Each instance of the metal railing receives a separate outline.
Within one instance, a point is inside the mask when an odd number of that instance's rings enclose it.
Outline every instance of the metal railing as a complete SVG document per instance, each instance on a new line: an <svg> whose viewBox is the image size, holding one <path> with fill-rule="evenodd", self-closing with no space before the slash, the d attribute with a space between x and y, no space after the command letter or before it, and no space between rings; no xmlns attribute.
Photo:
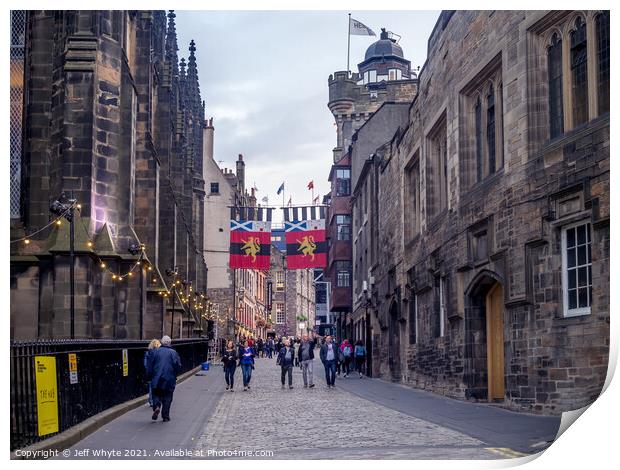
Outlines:
<svg viewBox="0 0 620 470"><path fill-rule="evenodd" d="M10 359L11 450L21 448L55 435L38 436L37 397L34 358L38 356L52 356L56 358L56 372L59 433L109 408L148 393L148 387L145 375L144 357L149 341L79 340L40 340L28 342L12 342ZM207 359L208 343L205 339L193 340L174 340L172 346L180 355L183 372L189 371ZM69 353L75 353L77 361L77 383L70 384ZM127 349L127 360L128 376L123 376L123 349Z"/></svg>

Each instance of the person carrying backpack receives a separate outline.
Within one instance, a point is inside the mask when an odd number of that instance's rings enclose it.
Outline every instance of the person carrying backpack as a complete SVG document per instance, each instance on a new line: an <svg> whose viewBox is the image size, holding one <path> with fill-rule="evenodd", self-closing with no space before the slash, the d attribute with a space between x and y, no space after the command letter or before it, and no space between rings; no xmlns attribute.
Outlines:
<svg viewBox="0 0 620 470"><path fill-rule="evenodd" d="M348 339L345 339L340 348L342 353L343 359L343 376L346 378L350 372L350 365L353 359L353 346L349 343Z"/></svg>
<svg viewBox="0 0 620 470"><path fill-rule="evenodd" d="M361 340L358 340L355 345L354 353L355 365L355 369L359 374L359 378L362 378L362 371L366 357L366 350Z"/></svg>

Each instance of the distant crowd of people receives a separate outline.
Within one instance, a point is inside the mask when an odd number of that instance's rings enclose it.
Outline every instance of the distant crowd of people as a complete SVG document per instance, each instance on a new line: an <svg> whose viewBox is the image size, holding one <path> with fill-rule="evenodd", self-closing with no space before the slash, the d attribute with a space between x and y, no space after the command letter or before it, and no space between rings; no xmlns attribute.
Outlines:
<svg viewBox="0 0 620 470"><path fill-rule="evenodd" d="M251 388L250 384L256 358L276 358L276 363L281 369L281 388L285 390L287 383L289 389L293 389L293 367L301 367L304 388L314 388L314 368L315 350L319 348L319 357L324 367L327 387L331 388L335 387L336 376L349 376L353 370L362 378L367 354L366 349L360 339L352 345L346 338L339 345L331 336L321 337L313 333L310 335L305 334L300 337L288 337L284 336L263 338L241 337L238 342L228 340L221 354L226 383L226 390L234 392L235 372L239 366L242 370L243 390L247 392Z"/></svg>
<svg viewBox="0 0 620 470"><path fill-rule="evenodd" d="M314 388L314 368L315 350L319 348L319 358L324 367L326 383L329 389L334 388L337 375L349 376L352 372L352 366L362 379L367 352L361 341L352 344L346 339L339 344L331 336L321 337L315 334L305 335L298 337L270 337L265 340L241 337L237 342L230 340L226 342L221 354L227 390L234 391L236 369L240 368L242 372L243 391L248 391L251 387L252 372L255 367L255 358L276 359L276 363L281 369L281 389L293 388L293 367L301 367L304 388ZM144 366L149 389L148 402L153 410L152 419L157 420L160 414L164 422L170 421L170 410L177 378L181 371L181 361L179 355L171 346L171 338L166 335L159 340L154 338L150 343L144 357Z"/></svg>

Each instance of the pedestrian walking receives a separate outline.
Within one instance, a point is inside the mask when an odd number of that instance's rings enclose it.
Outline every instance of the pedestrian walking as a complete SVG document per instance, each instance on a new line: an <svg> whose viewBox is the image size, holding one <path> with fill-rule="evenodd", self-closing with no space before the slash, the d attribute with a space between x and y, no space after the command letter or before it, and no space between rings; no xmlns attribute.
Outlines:
<svg viewBox="0 0 620 470"><path fill-rule="evenodd" d="M170 409L176 384L176 378L181 371L181 361L179 355L171 346L171 338L167 335L162 337L161 342L161 347L154 349L148 361L147 370L147 376L150 380L151 386L153 390L153 412L152 419L156 421L161 410L163 422L170 421Z"/></svg>
<svg viewBox="0 0 620 470"><path fill-rule="evenodd" d="M264 342L262 338L263 337L259 337L256 344L257 344L258 356L259 357L264 357Z"/></svg>
<svg viewBox="0 0 620 470"><path fill-rule="evenodd" d="M229 340L224 351L222 355L222 360L224 368L225 377L226 383L226 390L234 391L234 377L237 365L238 354L233 341Z"/></svg>
<svg viewBox="0 0 620 470"><path fill-rule="evenodd" d="M145 372L149 371L148 370L148 365L154 349L160 348L161 344L158 339L153 339L149 344L146 353L145 351L144 362ZM152 387L150 381L148 383L148 403L152 408L153 404Z"/></svg>
<svg viewBox="0 0 620 470"><path fill-rule="evenodd" d="M273 338L270 337L267 342L267 347L266 345L267 351L267 357L271 359L273 356L273 352L275 345Z"/></svg>
<svg viewBox="0 0 620 470"><path fill-rule="evenodd" d="M350 366L353 359L353 346L349 343L348 339L345 339L340 347L342 354L342 366L343 374L345 378L349 375L350 371Z"/></svg>
<svg viewBox="0 0 620 470"><path fill-rule="evenodd" d="M242 353L239 358L239 363L241 367L243 375L243 379L244 391L250 390L250 383L252 371L254 368L254 353L253 349L249 345L247 340L243 344L243 349Z"/></svg>
<svg viewBox="0 0 620 470"><path fill-rule="evenodd" d="M339 347L337 353L337 358L336 362L337 374L339 376L342 374L340 373L344 371L344 355L340 346ZM338 341L335 342L338 344Z"/></svg>
<svg viewBox="0 0 620 470"><path fill-rule="evenodd" d="M359 374L359 378L362 378L362 372L364 365L366 357L366 350L361 340L358 340L355 344L354 354L355 364L355 369Z"/></svg>
<svg viewBox="0 0 620 470"><path fill-rule="evenodd" d="M308 335L303 335L302 340L299 346L297 355L301 363L302 375L304 384L304 388L314 388L313 377L314 346L314 341L309 340Z"/></svg>
<svg viewBox="0 0 620 470"><path fill-rule="evenodd" d="M283 347L280 350L276 363L281 366L281 388L284 389L285 387L285 377L288 373L288 381L289 389L293 389L292 378L292 373L295 355L295 351L289 340L286 340Z"/></svg>
<svg viewBox="0 0 620 470"><path fill-rule="evenodd" d="M336 370L336 363L338 359L338 354L339 352L338 345L332 342L333 340L331 336L327 336L325 342L321 347L320 352L320 357L325 369L325 375L328 388L332 388L335 387Z"/></svg>

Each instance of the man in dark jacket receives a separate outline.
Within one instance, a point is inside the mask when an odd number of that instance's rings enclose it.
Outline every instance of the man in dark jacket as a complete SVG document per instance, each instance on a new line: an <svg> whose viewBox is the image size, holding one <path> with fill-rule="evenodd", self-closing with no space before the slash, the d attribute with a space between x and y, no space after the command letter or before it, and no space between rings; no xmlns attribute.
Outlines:
<svg viewBox="0 0 620 470"><path fill-rule="evenodd" d="M320 353L320 358L324 366L327 385L329 389L335 387L336 364L338 360L339 349L337 344L332 342L332 337L327 335L325 343L321 346Z"/></svg>
<svg viewBox="0 0 620 470"><path fill-rule="evenodd" d="M164 422L170 421L170 408L176 384L176 378L181 370L181 363L179 355L175 350L171 348L171 338L165 335L161 340L161 347L155 350L150 357L147 366L147 376L150 380L151 385L153 392L153 412L152 419L157 421L161 409L162 417Z"/></svg>
<svg viewBox="0 0 620 470"><path fill-rule="evenodd" d="M297 355L301 364L303 381L304 381L304 388L314 388L313 377L314 344L313 340L309 340L308 335L304 334L298 348Z"/></svg>
<svg viewBox="0 0 620 470"><path fill-rule="evenodd" d="M282 389L286 388L285 387L285 377L288 372L288 380L289 388L292 389L293 388L292 381L292 372L295 356L295 348L291 345L290 340L286 340L283 347L281 348L277 358L277 364L281 366L281 377Z"/></svg>

